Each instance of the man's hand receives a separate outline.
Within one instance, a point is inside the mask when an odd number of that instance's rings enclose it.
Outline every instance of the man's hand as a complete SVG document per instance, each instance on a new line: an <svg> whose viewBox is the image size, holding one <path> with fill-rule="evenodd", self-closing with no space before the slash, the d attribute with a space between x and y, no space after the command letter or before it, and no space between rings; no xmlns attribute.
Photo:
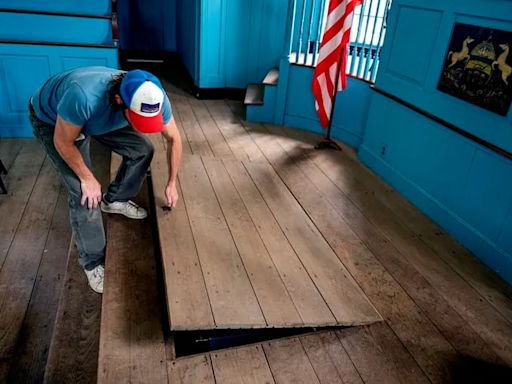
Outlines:
<svg viewBox="0 0 512 384"><path fill-rule="evenodd" d="M167 205L172 208L176 206L178 199L178 194L176 186L176 185L177 184L169 182L167 186L165 191L165 195L167 200Z"/></svg>
<svg viewBox="0 0 512 384"><path fill-rule="evenodd" d="M92 176L91 178L81 181L81 187L82 193L81 204L82 206L86 204L86 201L89 209L96 209L99 205L102 199L101 186L99 182Z"/></svg>

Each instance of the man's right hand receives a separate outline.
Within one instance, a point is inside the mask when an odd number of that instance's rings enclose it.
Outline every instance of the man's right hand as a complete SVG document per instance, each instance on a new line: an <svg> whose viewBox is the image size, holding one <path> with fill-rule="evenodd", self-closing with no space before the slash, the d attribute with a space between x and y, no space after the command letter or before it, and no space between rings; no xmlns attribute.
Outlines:
<svg viewBox="0 0 512 384"><path fill-rule="evenodd" d="M81 204L82 206L86 204L86 201L89 209L96 209L99 205L102 199L101 186L99 182L92 176L91 178L81 181L81 187L82 193Z"/></svg>

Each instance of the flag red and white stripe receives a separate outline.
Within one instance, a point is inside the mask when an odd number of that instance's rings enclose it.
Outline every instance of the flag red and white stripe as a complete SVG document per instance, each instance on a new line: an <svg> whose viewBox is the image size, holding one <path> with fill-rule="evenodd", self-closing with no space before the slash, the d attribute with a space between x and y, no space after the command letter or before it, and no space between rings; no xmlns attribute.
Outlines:
<svg viewBox="0 0 512 384"><path fill-rule="evenodd" d="M331 114L333 99L335 94L336 78L338 75L337 92L346 88L346 70L347 48L349 40L354 10L356 6L361 4L363 0L331 0L329 6L324 35L322 41L319 52L318 62L314 74L312 87L316 109L319 115L321 124L324 129L328 126Z"/></svg>

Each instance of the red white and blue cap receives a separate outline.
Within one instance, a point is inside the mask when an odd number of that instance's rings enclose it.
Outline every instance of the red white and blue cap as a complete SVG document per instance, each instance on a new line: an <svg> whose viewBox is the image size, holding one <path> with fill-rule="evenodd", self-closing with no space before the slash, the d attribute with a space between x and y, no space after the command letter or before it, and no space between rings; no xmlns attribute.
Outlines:
<svg viewBox="0 0 512 384"><path fill-rule="evenodd" d="M163 125L162 109L164 101L164 92L161 84L157 77L148 72L141 70L128 71L121 83L120 90L121 97L123 101L128 108L128 117L133 128L143 133L154 133L163 131Z"/></svg>

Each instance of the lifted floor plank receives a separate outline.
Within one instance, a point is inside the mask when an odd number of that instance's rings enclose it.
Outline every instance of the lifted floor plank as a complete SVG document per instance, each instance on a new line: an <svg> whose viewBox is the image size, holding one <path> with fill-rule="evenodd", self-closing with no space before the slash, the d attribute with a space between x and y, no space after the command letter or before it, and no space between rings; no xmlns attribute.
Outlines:
<svg viewBox="0 0 512 384"><path fill-rule="evenodd" d="M181 168L180 179L183 192L183 197L189 217L201 264L214 317L216 328L233 328L264 327L266 323L255 294L241 260L207 174L199 156L184 156Z"/></svg>
<svg viewBox="0 0 512 384"><path fill-rule="evenodd" d="M283 232L263 198L241 162L235 161L224 161L225 166L253 221L261 238L271 257L298 311L305 326L319 326L336 325L336 320L316 286Z"/></svg>
<svg viewBox="0 0 512 384"><path fill-rule="evenodd" d="M155 151L151 169L153 187L164 277L170 327L175 330L213 329L215 325L201 266L193 236L179 180L177 184L179 199L177 206L170 212L161 208L167 204L165 193L168 177L166 150L160 136L151 136Z"/></svg>
<svg viewBox="0 0 512 384"><path fill-rule="evenodd" d="M303 325L303 323L286 288L263 243L253 222L221 161L213 158L203 158L203 162L207 171L237 247L260 305L267 324L278 327Z"/></svg>

